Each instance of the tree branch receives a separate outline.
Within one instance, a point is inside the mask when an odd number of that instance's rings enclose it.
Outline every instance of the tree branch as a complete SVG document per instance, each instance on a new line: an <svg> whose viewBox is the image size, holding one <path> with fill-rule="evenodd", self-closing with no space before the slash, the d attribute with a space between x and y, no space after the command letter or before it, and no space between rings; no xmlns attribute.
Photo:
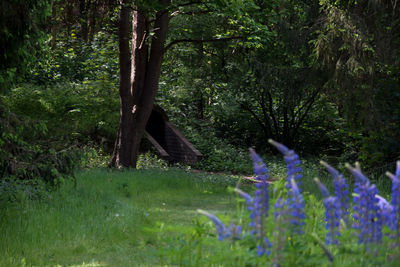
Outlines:
<svg viewBox="0 0 400 267"><path fill-rule="evenodd" d="M190 1L190 2L174 5L169 5L164 11L160 12L160 15L162 15L168 12L170 12L174 15L171 16L171 18L175 15L182 14L182 13L179 9L172 12L172 10L182 7L194 5L198 5L202 4L206 5L207 3L208 2L194 1ZM150 21L153 22L154 22L154 20Z"/></svg>
<svg viewBox="0 0 400 267"><path fill-rule="evenodd" d="M271 133L272 133L272 129L269 117L267 111L267 109L265 103L265 96L263 91L260 92L260 99L259 97L260 101L261 109L264 117L264 121L265 121L268 128ZM269 137L272 138L272 137L273 136Z"/></svg>
<svg viewBox="0 0 400 267"><path fill-rule="evenodd" d="M193 5L198 4L206 4L205 2L199 1L191 1L189 2L175 5L171 5L171 7L175 8L177 7L181 7Z"/></svg>
<svg viewBox="0 0 400 267"><path fill-rule="evenodd" d="M200 15L209 14L212 12L209 10L195 10L187 11L183 12L179 10L175 10L177 11L172 12L169 17L171 19L176 16L179 15L191 15L189 16Z"/></svg>
<svg viewBox="0 0 400 267"><path fill-rule="evenodd" d="M307 99L306 100L298 109L293 115L293 118L297 118L299 116L303 109L308 109L308 107L311 103L311 105L315 102L315 98L319 93L320 92L322 87L317 87L311 94L311 96ZM307 113L307 112L308 111L304 112Z"/></svg>
<svg viewBox="0 0 400 267"><path fill-rule="evenodd" d="M243 102L239 102L240 106L243 110L248 111L252 116L258 123L260 125L264 132L267 137L271 137L271 133L269 131L267 127L263 122L251 108Z"/></svg>
<svg viewBox="0 0 400 267"><path fill-rule="evenodd" d="M174 45L178 44L179 43L185 43L183 42L190 43L194 43L213 42L222 42L227 41L240 39L245 38L242 36L234 36L230 37L219 38L209 39L180 39L172 41L167 45L164 48L164 52L166 51Z"/></svg>
<svg viewBox="0 0 400 267"><path fill-rule="evenodd" d="M311 97L309 98L304 106L305 106L305 110L297 122L296 127L295 125L294 133L297 135L298 130L303 122L304 120L307 116L311 108L315 102L316 101L316 97L322 89L322 87L318 87L313 93Z"/></svg>

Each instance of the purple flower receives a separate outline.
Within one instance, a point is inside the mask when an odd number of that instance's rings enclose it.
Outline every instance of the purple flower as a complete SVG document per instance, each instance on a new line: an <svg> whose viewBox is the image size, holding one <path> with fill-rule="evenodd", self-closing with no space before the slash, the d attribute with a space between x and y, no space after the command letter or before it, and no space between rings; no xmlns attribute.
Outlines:
<svg viewBox="0 0 400 267"><path fill-rule="evenodd" d="M390 220L389 218L390 223L390 227L393 232L394 230L394 236L392 237L396 238L398 244L400 241L400 188L400 161L397 161L396 166L396 170L395 175L388 173L387 174L392 180L392 196L391 205L392 209L390 213Z"/></svg>
<svg viewBox="0 0 400 267"><path fill-rule="evenodd" d="M326 187L322 184L318 178L316 178L314 179L318 186L323 197L323 198L327 198L330 197L330 194Z"/></svg>
<svg viewBox="0 0 400 267"><path fill-rule="evenodd" d="M291 189L288 193L289 196L286 202L287 208L288 206L288 211L290 218L289 220L292 225L292 229L291 227L292 232L299 234L303 234L302 226L304 225L304 221L305 217L304 209L305 205L303 197L295 181L296 180L292 178L290 181L291 187Z"/></svg>
<svg viewBox="0 0 400 267"><path fill-rule="evenodd" d="M278 198L275 204L274 205L274 219L277 220L279 216L284 216L286 212L286 205L285 207L286 202L281 198Z"/></svg>
<svg viewBox="0 0 400 267"><path fill-rule="evenodd" d="M284 156L284 161L286 162L288 171L287 174L287 182L286 186L288 190L290 190L291 184L291 179L294 179L298 185L301 185L301 181L302 176L301 172L302 170L300 166L301 161L299 160L299 156L292 150L290 150L285 146L269 138L268 142L279 150Z"/></svg>
<svg viewBox="0 0 400 267"><path fill-rule="evenodd" d="M381 211L378 204L379 200L375 197L379 192L374 184L371 185L367 177L362 174L361 169L357 163L355 168L348 165L347 166L350 171L356 179L355 187L354 191L355 195L353 199L354 204L353 207L353 217L355 221L352 227L359 230L359 238L358 242L363 244L374 243L379 243L382 239L382 222Z"/></svg>
<svg viewBox="0 0 400 267"><path fill-rule="evenodd" d="M326 235L326 244L339 244L337 237L340 236L339 228L340 224L340 203L336 197L331 196L324 199L323 202L324 205L326 210L325 214L326 228L328 231Z"/></svg>
<svg viewBox="0 0 400 267"><path fill-rule="evenodd" d="M250 217L253 221L255 227L257 228L262 227L262 220L268 216L269 206L269 183L267 180L269 177L268 170L262 160L254 150L250 149L251 156L253 161L254 172L256 176L256 178L259 182L255 184L257 189L255 192L255 196L252 201L253 206L251 210L253 211Z"/></svg>
<svg viewBox="0 0 400 267"><path fill-rule="evenodd" d="M339 230L340 222L340 200L336 197L330 196L330 194L326 187L320 182L318 178L314 178L323 196L323 202L325 209L325 222L326 222L325 226L328 231L326 235L326 244L338 244L339 242L337 238L340 234Z"/></svg>
<svg viewBox="0 0 400 267"><path fill-rule="evenodd" d="M377 204L379 208L381 213L382 223L388 225L390 228L391 226L391 215L393 207L392 207L386 199L379 195L375 195L375 196L378 200L378 202Z"/></svg>
<svg viewBox="0 0 400 267"><path fill-rule="evenodd" d="M289 221L293 226L291 230L296 233L301 234L303 233L302 226L304 223L305 216L304 211L304 200L299 187L297 186L301 184L300 180L302 177L300 163L301 163L298 156L294 151L289 149L285 146L269 138L268 142L275 147L284 155L284 159L287 165L287 180L286 187L288 191L288 198L286 202L288 209Z"/></svg>
<svg viewBox="0 0 400 267"><path fill-rule="evenodd" d="M361 172L360 166L358 162L356 162L354 168L352 167L348 164L346 164L346 166L350 171L355 178L355 182L356 186L359 184L363 184L370 183L369 179Z"/></svg>
<svg viewBox="0 0 400 267"><path fill-rule="evenodd" d="M339 199L340 209L340 216L346 224L348 224L349 204L349 194L348 185L345 178L336 169L332 167L327 163L323 161L319 162L325 167L332 177L333 179L333 183L336 197Z"/></svg>
<svg viewBox="0 0 400 267"><path fill-rule="evenodd" d="M251 221L250 226L254 228L254 233L259 241L259 246L264 250L258 249L259 255L261 250L262 251L261 255L266 254L268 247L269 241L267 242L264 240L269 240L265 237L264 224L265 220L268 216L269 208L269 183L267 180L269 177L268 170L262 160L254 150L250 148L251 157L253 161L254 172L258 181L255 185L256 187L255 196L250 203L253 204L249 208L252 212L250 216ZM242 196L246 198L246 201L251 199L242 193Z"/></svg>
<svg viewBox="0 0 400 267"><path fill-rule="evenodd" d="M249 210L253 210L253 201L254 201L252 197L250 195L243 191L238 188L235 188L234 191L236 192L246 200L246 204Z"/></svg>
<svg viewBox="0 0 400 267"><path fill-rule="evenodd" d="M231 224L229 228L226 228L224 224L219 220L219 218L212 214L206 211L202 210L199 209L198 212L206 216L215 224L218 236L218 240L222 241L223 240L230 237L235 238L240 238L241 231L241 227Z"/></svg>
<svg viewBox="0 0 400 267"><path fill-rule="evenodd" d="M263 162L261 158L254 150L254 149L251 148L249 149L253 164L253 166L254 174L256 175L255 179L259 181L266 181L269 177L269 172L266 166Z"/></svg>
<svg viewBox="0 0 400 267"><path fill-rule="evenodd" d="M271 252L270 251L270 247L271 249L272 245L269 241L268 238L265 237L262 243L263 244L258 245L257 248L257 255L260 256L264 255L269 256Z"/></svg>

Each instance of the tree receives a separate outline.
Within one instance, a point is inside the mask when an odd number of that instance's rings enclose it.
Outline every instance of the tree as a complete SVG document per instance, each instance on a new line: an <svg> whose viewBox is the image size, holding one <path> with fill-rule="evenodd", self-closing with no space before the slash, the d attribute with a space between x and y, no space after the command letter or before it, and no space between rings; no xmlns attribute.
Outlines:
<svg viewBox="0 0 400 267"><path fill-rule="evenodd" d="M69 38L73 29L75 35L85 42L89 42L93 40L94 35L102 29L107 28L107 24L110 24L115 17L115 13L116 1L110 0L54 0L52 7L52 15L51 22L49 26L49 30L51 33L51 45L53 49L58 40L65 38Z"/></svg>
<svg viewBox="0 0 400 267"><path fill-rule="evenodd" d="M321 5L321 23L314 41L316 55L322 68L329 76L331 91L329 95L332 101L338 105L339 111L348 123L349 135L354 138L353 146L357 148L358 159L370 165L398 160L400 147L398 141L400 134L398 125L399 121L399 87L400 55L399 51L400 33L400 6L397 1L378 1L374 0L366 1L322 0Z"/></svg>
<svg viewBox="0 0 400 267"><path fill-rule="evenodd" d="M174 69L174 74L165 74L170 77L166 82L167 92L174 87L181 88L179 93L173 92L176 96L175 105L180 106L186 116L192 114L191 120L198 118L206 118L220 137L236 145L257 146L258 149L264 149L265 140L269 138L280 141L291 147L307 143L303 139L310 131L305 129L312 113L316 112L315 105L320 103L322 89L326 79L322 72L317 70L310 57L312 46L308 43L313 36L314 23L319 14L319 4L315 0L311 3L302 1L280 1L272 11L268 8L263 9L257 20L260 25L268 25L270 35L260 42L239 39L227 44L215 43L187 44L177 53L166 55L171 67L179 65L178 70ZM186 32L201 31L202 27L190 28L186 26ZM316 138L309 141L315 149L320 138ZM264 37L261 33L253 39ZM323 123L320 119L318 127ZM258 13L252 12L253 17Z"/></svg>
<svg viewBox="0 0 400 267"><path fill-rule="evenodd" d="M40 50L41 46L41 37L43 37L43 26L47 18L51 13L49 0L32 1L34 0L22 1L2 0L0 3L0 63L0 92L6 91L10 86L11 82L16 80L18 76L23 76L28 68L29 63L34 60L36 50Z"/></svg>
<svg viewBox="0 0 400 267"><path fill-rule="evenodd" d="M234 1L230 2L218 1L192 1L184 2L165 0L143 1L135 1L133 5L127 0L120 0L119 27L120 92L120 102L121 102L119 127L112 157L111 165L117 167L131 167L135 168L142 136L152 109L159 82L162 59L166 50L177 44L185 42L197 43L206 42L217 42L236 39L243 37L229 34L208 39L200 38L195 39L189 38L182 38L170 41L169 44L165 45L170 18L178 14L191 14L218 13L241 18L238 22L248 23L247 32L254 31L257 27L256 23L252 23L248 16L244 16L246 9L260 9L254 3L248 6L243 2ZM131 39L131 48L128 44ZM130 37L130 29L132 29L132 34Z"/></svg>
<svg viewBox="0 0 400 267"><path fill-rule="evenodd" d="M120 121L111 164L117 167L133 167L135 168L141 140L146 124L151 113L158 86L161 64L164 51L164 44L166 40L169 20L167 7L170 2L167 0L160 0L153 10L155 13L155 18L151 21L146 11L146 6L134 5L131 12L132 7L127 0L122 0L119 15L119 36L120 80ZM130 51L129 43L131 37L132 46ZM130 30L132 27L132 36L130 36Z"/></svg>

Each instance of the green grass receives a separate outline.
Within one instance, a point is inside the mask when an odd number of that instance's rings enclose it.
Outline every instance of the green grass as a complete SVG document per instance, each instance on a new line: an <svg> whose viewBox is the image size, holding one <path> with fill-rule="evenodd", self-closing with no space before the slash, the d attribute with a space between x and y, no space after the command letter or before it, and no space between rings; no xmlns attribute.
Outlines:
<svg viewBox="0 0 400 267"><path fill-rule="evenodd" d="M97 170L82 171L77 174L78 185L75 189L72 182L64 182L58 189L41 195L39 200L29 200L30 191L20 190L26 186L20 187L13 202L6 202L0 194L0 266L178 266L264 266L270 259L256 257L255 241L246 236L239 242L217 241L215 228L211 221L197 213L196 209L203 209L215 214L226 223L234 222L243 226L248 232L248 213L243 200L227 189L231 186L235 186L238 181L237 177L199 173L189 173L182 170L170 169L150 169L146 170L117 171ZM312 179L317 176L332 190L331 179L322 168L318 168L313 161L304 161L302 185L306 202L306 215L305 235L296 240L288 240L288 246L285 252L285 263L281 266L371 266L382 265L387 260L365 252L357 243L357 238L347 230L343 235L343 245L339 248L331 247L337 265L330 265L321 247L312 235L324 240L324 212L319 191ZM278 179L271 187L271 205L278 197L283 196L286 168L284 163L276 161L269 161L268 166L271 171L271 176ZM382 195L386 196L390 190L386 182L380 182L378 186ZM273 219L269 218L267 227L270 237L275 226ZM247 185L240 185L243 190L250 193L255 189Z"/></svg>
<svg viewBox="0 0 400 267"><path fill-rule="evenodd" d="M169 170L170 171L150 170L115 172L94 170L77 173L78 186L76 190L71 183L64 183L60 189L50 193L44 200L31 201L21 196L17 202L2 205L0 221L0 266L53 266L58 265L67 266L91 263L103 266L153 266L161 264L159 246L167 239L179 235L179 230L193 224L193 220L199 217L195 209L202 208L220 215L232 213L235 208L236 198L225 189L229 184L234 186L235 180L225 176L213 176L202 174L189 174L183 171Z"/></svg>

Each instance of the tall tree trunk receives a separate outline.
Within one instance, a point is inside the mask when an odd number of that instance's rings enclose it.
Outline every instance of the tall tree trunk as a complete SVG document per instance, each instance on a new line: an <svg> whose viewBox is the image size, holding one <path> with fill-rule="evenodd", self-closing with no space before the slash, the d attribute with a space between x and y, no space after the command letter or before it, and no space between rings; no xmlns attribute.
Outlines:
<svg viewBox="0 0 400 267"><path fill-rule="evenodd" d="M88 40L88 14L90 7L90 0L80 0L80 2L79 9L80 7L79 21L81 25L81 37L86 43Z"/></svg>
<svg viewBox="0 0 400 267"><path fill-rule="evenodd" d="M120 121L111 164L118 167L129 166L131 155L130 149L132 140L132 131L129 126L132 122L132 117L128 111L132 111L133 103L131 91L131 68L130 59L131 55L129 46L130 32L130 13L129 9L126 5L126 1L121 1L121 4L119 16L119 31L118 35L119 43L119 57L120 79L120 86L119 90L120 98Z"/></svg>
<svg viewBox="0 0 400 267"><path fill-rule="evenodd" d="M111 163L111 165L118 168L125 167L131 167L136 168L136 164L138 156L141 139L152 110L158 86L165 42L167 34L169 18L168 17L168 12L163 11L157 12L153 27L154 33L151 39L151 45L148 44L149 34L149 22L139 9L132 12L132 20L130 20L130 12L129 8L126 4L127 1L122 0L119 21L119 47L120 69L120 122ZM129 48L129 39L130 25L132 25L132 54ZM169 0L160 0L161 4L167 5Z"/></svg>

